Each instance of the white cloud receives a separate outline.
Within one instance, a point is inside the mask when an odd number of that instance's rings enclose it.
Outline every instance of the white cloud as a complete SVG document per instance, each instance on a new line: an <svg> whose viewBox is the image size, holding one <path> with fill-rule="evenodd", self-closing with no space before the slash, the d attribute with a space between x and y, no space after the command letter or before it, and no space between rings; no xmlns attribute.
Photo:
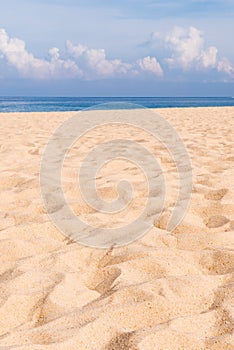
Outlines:
<svg viewBox="0 0 234 350"><path fill-rule="evenodd" d="M228 59L224 58L222 60L218 62L218 64L217 68L219 72L223 72L233 77L234 77L234 66L230 63Z"/></svg>
<svg viewBox="0 0 234 350"><path fill-rule="evenodd" d="M122 62L120 59L108 60L106 56L106 53L104 49L93 49L86 46L80 44L74 45L68 40L67 45L68 52L75 58L78 59L85 72L86 78L93 78L95 75L104 77L108 77L115 76L116 74L120 75L124 75L131 72L132 65L127 63Z"/></svg>
<svg viewBox="0 0 234 350"><path fill-rule="evenodd" d="M202 51L202 52L199 58L201 63L202 67L207 68L215 68L217 64L217 56L218 50L217 48L212 46L213 47L209 47L206 51Z"/></svg>
<svg viewBox="0 0 234 350"><path fill-rule="evenodd" d="M233 76L234 68L229 61L225 58L218 59L218 50L215 46L211 46L205 49L205 41L203 33L198 29L194 27L190 27L187 29L179 27L175 27L173 31L169 35L165 37L165 41L169 48L173 51L171 57L164 59L171 67L181 68L186 71L192 68L199 70L210 69L215 69L219 72L223 72L229 75L229 76Z"/></svg>
<svg viewBox="0 0 234 350"><path fill-rule="evenodd" d="M179 66L186 70L190 68L193 63L198 60L198 59L201 54L204 43L204 39L201 32L197 29L195 27L191 27L187 30L180 27L175 27L171 34L167 36L165 40L169 45L175 53L171 57L166 59L169 64L173 66Z"/></svg>
<svg viewBox="0 0 234 350"><path fill-rule="evenodd" d="M137 63L142 70L145 71L151 72L156 75L159 76L163 76L163 71L159 63L155 57L152 57L148 56L144 58L137 61Z"/></svg>
<svg viewBox="0 0 234 350"><path fill-rule="evenodd" d="M4 29L0 29L0 52L2 57L5 58L8 64L16 68L20 75L26 78L42 79L57 78L57 77L64 78L68 78L79 77L83 74L75 62L71 60L64 60L60 58L59 49L53 48L49 51L51 58L50 60L41 59L34 57L34 55L26 50L25 42L16 38L10 38L7 33Z"/></svg>
<svg viewBox="0 0 234 350"><path fill-rule="evenodd" d="M11 38L4 29L0 29L0 59L4 59L8 65L14 67L22 77L33 79L53 79L76 78L87 80L102 78L141 75L148 73L156 77L162 77L164 72L158 60L154 54L146 56L131 63L124 62L120 59L108 59L105 49L91 48L85 45L81 44L74 45L71 41L67 41L66 45L65 58L61 57L59 49L55 47L49 49L48 58L37 58L32 53L28 52L24 41L17 38ZM164 51L164 57L167 56L164 60L171 68L181 69L187 71L191 69L202 70L214 70L234 78L234 66L225 58L219 56L218 49L214 46L206 47L203 33L198 29L194 27L185 28L175 27L169 35L165 35L162 33L155 32L151 34L151 39L147 44L152 52L158 50L156 43L160 43L161 49L161 55Z"/></svg>
<svg viewBox="0 0 234 350"><path fill-rule="evenodd" d="M85 46L81 44L79 44L75 46L71 41L67 40L66 45L69 53L70 51L71 55L77 58L79 58L86 50L87 52L88 47Z"/></svg>
<svg viewBox="0 0 234 350"><path fill-rule="evenodd" d="M136 75L136 63L131 64L122 62L120 59L115 59L111 60L106 58L106 53L104 49L93 49L81 44L75 45L71 42L67 40L66 51L66 56L70 58L61 59L59 49L55 47L49 50L49 58L45 59L37 58L31 53L27 51L25 42L17 38L10 38L4 29L0 29L0 59L5 59L6 63L15 68L22 77L33 79L50 79L75 78L90 79L121 76L128 74L132 75Z"/></svg>

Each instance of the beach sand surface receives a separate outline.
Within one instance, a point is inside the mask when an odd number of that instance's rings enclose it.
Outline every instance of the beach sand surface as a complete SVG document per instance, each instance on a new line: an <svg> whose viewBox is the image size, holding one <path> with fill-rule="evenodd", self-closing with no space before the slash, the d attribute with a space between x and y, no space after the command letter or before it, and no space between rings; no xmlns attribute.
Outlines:
<svg viewBox="0 0 234 350"><path fill-rule="evenodd" d="M164 211L147 234L129 245L112 249L97 249L83 246L63 235L49 219L41 198L39 177L41 157L50 136L57 127L75 113L0 113L0 191L0 349L35 350L119 350L234 350L234 282L233 278L234 264L234 107L219 107L214 108L163 109L157 110L177 131L185 143L191 159L194 180L190 205L182 222L171 233L166 230L168 216L176 197L178 180L176 166L166 150L149 136L123 127L118 131L122 136L131 137L154 152L165 174L167 191ZM64 163L63 176L63 187L68 202L76 215L98 227L121 227L138 216L145 204L147 193L145 177L135 166L120 160L100 171L97 183L100 196L109 201L117 198L116 185L118 174L123 174L135 187L135 201L122 213L109 216L97 212L85 203L77 187L77 168L85 155L94 145L115 138L116 132L111 126L107 131L100 127L78 141L69 152Z"/></svg>

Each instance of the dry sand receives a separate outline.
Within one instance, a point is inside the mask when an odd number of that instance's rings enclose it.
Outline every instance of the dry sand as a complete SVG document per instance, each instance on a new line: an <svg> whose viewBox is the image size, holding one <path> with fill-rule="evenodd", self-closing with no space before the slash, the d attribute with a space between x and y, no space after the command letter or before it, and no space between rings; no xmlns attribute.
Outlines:
<svg viewBox="0 0 234 350"><path fill-rule="evenodd" d="M234 308L233 302L234 240L234 108L191 108L158 110L178 131L185 143L191 158L194 174L194 184L190 207L182 223L171 233L166 231L167 210L155 224L155 228L139 240L125 247L107 250L102 250L85 247L66 238L51 223L44 209L40 195L39 176L41 155L51 133L67 118L74 113L18 113L0 114L1 193L0 248L0 349L34 350L38 349L89 350L109 350L120 349L143 350L230 350L234 348L233 324ZM130 218L130 211L122 215L120 221L115 217L106 219L94 212L82 202L76 189L76 160L80 156L75 146L65 164L63 176L65 192L75 213L85 220L106 225L120 225ZM176 180L176 168L168 154L155 146L168 181L166 206L172 206ZM137 215L139 207L144 201L144 181L135 169L128 169L129 175L137 184L136 202L131 215ZM99 177L100 195L107 199L115 198L116 194L111 182L105 182L105 173L110 177L115 171L109 167ZM115 132L106 133L99 130L89 139L94 143ZM116 169L126 169L126 164L115 164ZM148 144L142 134L139 141ZM149 148L153 146L152 140L148 142ZM85 143L81 152L87 151Z"/></svg>

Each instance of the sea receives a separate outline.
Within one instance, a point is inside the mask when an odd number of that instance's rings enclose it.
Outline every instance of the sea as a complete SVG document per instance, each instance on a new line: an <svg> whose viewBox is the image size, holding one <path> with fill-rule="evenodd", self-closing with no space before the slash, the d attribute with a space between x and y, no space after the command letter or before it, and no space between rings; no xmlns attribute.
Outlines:
<svg viewBox="0 0 234 350"><path fill-rule="evenodd" d="M40 112L63 111L77 111L90 108L93 109L121 109L147 108L170 108L175 107L179 108L198 107L211 107L234 106L234 97L0 97L0 112Z"/></svg>

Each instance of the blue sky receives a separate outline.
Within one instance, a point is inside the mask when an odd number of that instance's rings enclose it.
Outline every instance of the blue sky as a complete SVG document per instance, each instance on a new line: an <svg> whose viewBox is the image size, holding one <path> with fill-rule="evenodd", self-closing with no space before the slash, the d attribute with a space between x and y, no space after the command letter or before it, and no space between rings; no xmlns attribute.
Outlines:
<svg viewBox="0 0 234 350"><path fill-rule="evenodd" d="M9 0L1 5L0 22L0 95L94 95L98 96L117 95L172 95L234 95L234 53L232 36L234 32L234 0L176 0L156 0L43 0L37 1L21 0Z"/></svg>

